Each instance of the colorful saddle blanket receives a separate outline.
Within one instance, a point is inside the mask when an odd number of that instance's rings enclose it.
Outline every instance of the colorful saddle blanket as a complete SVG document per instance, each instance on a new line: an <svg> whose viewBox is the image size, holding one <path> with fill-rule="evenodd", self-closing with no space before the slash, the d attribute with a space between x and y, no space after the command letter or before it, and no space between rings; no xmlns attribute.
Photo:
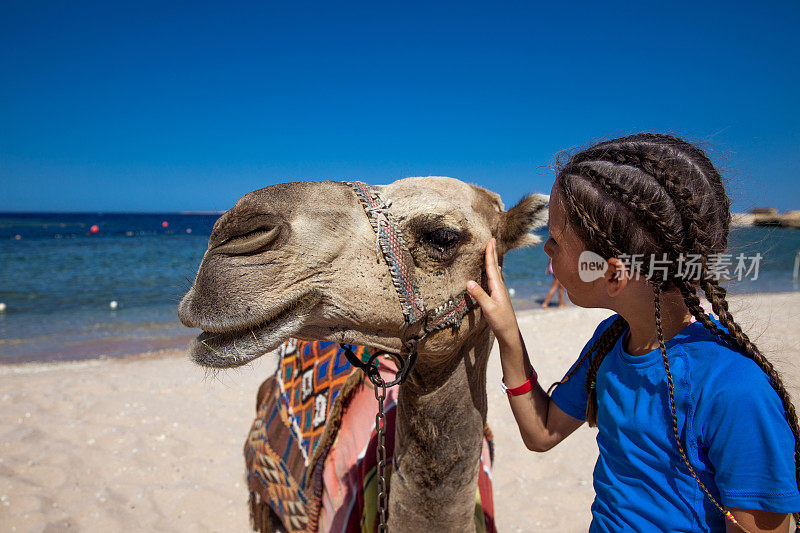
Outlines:
<svg viewBox="0 0 800 533"><path fill-rule="evenodd" d="M377 530L376 426L377 403L372 386L361 371L353 369L340 346L334 342L290 340L279 349L280 361L276 373L262 384L257 397L257 413L244 449L250 493L251 517L254 529L268 532L270 509L289 531L373 532ZM476 496L476 531L495 532L491 486L491 437L487 427L481 458L478 490ZM397 390L397 386L388 389L384 404L386 416L387 484L391 489L391 459L393 455ZM393 379L397 367L391 358L378 357L379 369L385 380ZM356 347L355 354L366 362L371 354L367 347Z"/></svg>

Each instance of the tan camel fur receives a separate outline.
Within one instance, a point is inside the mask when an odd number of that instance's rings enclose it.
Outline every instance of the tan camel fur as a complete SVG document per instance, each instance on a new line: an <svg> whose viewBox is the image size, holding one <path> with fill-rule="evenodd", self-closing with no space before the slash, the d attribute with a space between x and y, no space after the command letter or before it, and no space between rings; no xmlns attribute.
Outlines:
<svg viewBox="0 0 800 533"><path fill-rule="evenodd" d="M403 315L387 265L376 256L376 236L352 188L340 182L299 182L271 186L245 195L216 222L195 282L179 305L179 316L185 325L205 330L189 347L190 356L200 365L216 368L240 366L277 347L289 337L366 345L400 354ZM486 415L486 368L493 337L478 307L466 315L460 327L437 331L419 344L419 362L399 391L395 440L395 463L389 501L389 531L472 531L479 458ZM416 280L427 309L433 309L464 290L467 280L480 280L486 242L496 236L500 253L540 241L529 231L546 223L546 195L531 195L506 212L498 195L448 177L414 177L375 188L392 203L391 209L413 258Z"/></svg>

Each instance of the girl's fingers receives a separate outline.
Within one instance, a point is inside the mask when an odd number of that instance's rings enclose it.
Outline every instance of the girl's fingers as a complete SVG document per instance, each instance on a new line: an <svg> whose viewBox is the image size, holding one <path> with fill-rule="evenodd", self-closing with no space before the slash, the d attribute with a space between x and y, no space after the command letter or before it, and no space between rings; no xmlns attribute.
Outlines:
<svg viewBox="0 0 800 533"><path fill-rule="evenodd" d="M509 338L512 333L518 335L518 329L513 309L500 273L495 239L491 239L485 248L485 265L488 284L488 293L478 284L473 281L467 282L467 290L480 306L490 326L498 339Z"/></svg>
<svg viewBox="0 0 800 533"><path fill-rule="evenodd" d="M490 239L486 246L485 251L485 266L487 274L492 272L495 265L494 257L491 251L492 243L494 239Z"/></svg>
<svg viewBox="0 0 800 533"><path fill-rule="evenodd" d="M485 260L489 291L494 296L499 295L505 288L501 275L500 268L498 264L496 249L496 239L491 239L487 245L485 256Z"/></svg>
<svg viewBox="0 0 800 533"><path fill-rule="evenodd" d="M491 297L484 291L480 285L475 282L470 280L467 284L467 291L469 292L470 296L474 298L481 307L485 310L487 305L494 303Z"/></svg>
<svg viewBox="0 0 800 533"><path fill-rule="evenodd" d="M485 267L489 280L496 279L499 275L498 266L495 254L492 250L494 239L491 239L487 244L485 252Z"/></svg>

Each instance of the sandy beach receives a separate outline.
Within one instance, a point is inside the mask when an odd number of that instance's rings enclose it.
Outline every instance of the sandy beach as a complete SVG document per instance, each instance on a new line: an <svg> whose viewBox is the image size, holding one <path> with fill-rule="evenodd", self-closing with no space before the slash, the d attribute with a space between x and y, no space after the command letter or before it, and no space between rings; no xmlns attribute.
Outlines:
<svg viewBox="0 0 800 533"><path fill-rule="evenodd" d="M191 364L181 351L168 351L132 357L64 363L36 363L0 366L0 531L249 531L242 447L252 420L257 387L274 370L275 358L267 356L243 368L213 375ZM493 474L496 519L499 531L585 531L590 520L592 470L597 453L593 429L584 427L549 453L537 454L525 450L505 397L499 388L500 368L496 347L490 360L488 377L489 423L495 435L496 457ZM731 299L731 309L750 335L781 370L795 400L800 382L800 293L746 295ZM542 382L547 385L563 374L607 311L571 307L519 312L520 327Z"/></svg>

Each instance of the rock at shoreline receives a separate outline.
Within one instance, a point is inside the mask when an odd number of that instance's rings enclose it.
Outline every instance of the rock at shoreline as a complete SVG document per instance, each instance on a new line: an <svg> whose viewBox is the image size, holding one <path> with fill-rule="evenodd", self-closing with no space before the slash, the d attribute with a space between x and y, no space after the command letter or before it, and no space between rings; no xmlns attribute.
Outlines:
<svg viewBox="0 0 800 533"><path fill-rule="evenodd" d="M732 213L731 224L735 226L765 226L795 228L800 228L800 210L790 210L780 215L776 208L754 208L748 213Z"/></svg>

